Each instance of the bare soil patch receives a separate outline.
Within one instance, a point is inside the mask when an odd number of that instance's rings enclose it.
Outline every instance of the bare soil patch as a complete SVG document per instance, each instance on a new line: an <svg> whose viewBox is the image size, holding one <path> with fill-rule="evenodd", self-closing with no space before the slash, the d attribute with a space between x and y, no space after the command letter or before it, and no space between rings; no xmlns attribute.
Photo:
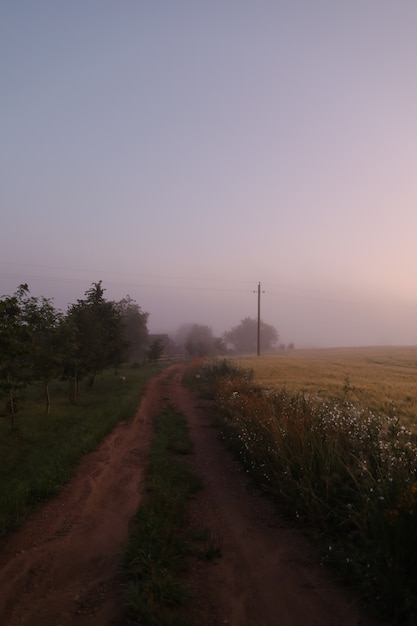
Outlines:
<svg viewBox="0 0 417 626"><path fill-rule="evenodd" d="M144 473L152 430L152 419L167 401L187 417L195 450L190 460L205 485L191 505L191 519L196 526L208 528L211 536L222 548L222 557L216 562L193 560L191 580L197 595L191 626L210 626L224 624L231 626L370 626L374 623L365 614L355 594L345 589L332 573L322 566L316 550L299 531L287 525L269 501L254 489L244 472L220 440L207 408L194 394L181 385L184 366L171 366L151 381L135 418L119 424L97 449L82 460L73 478L58 497L41 508L20 530L9 537L0 550L0 624L7 626L121 626L123 622L121 565L129 531L129 524L140 503L144 488Z"/></svg>

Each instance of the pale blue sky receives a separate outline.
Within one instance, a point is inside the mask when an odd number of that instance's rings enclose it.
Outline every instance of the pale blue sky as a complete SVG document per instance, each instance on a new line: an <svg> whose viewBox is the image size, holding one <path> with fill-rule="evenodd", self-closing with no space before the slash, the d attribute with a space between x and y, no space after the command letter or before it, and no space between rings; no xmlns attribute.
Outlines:
<svg viewBox="0 0 417 626"><path fill-rule="evenodd" d="M20 282L28 282L33 295L50 296L61 309L82 296L93 281L102 280L108 298L120 299L128 293L149 313L150 331L174 331L182 321L209 324L218 335L248 316L256 317L256 287L262 282L262 318L279 330L283 342L301 345L417 344L417 3L413 0L377 0L197 1L17 0L0 3L1 155L0 293L12 293Z"/></svg>

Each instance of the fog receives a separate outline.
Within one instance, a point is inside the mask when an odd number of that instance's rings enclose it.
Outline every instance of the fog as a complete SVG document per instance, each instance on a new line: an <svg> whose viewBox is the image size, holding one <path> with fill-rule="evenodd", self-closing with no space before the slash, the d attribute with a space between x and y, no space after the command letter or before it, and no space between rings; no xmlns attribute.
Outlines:
<svg viewBox="0 0 417 626"><path fill-rule="evenodd" d="M345 347L380 345L417 345L417 302L363 295L355 298L352 294L339 294L309 289L288 291L274 284L261 283L261 319L274 326L279 334L279 343L294 343L296 348ZM69 305L84 297L85 291L95 282L102 280L106 299L118 301L129 294L140 306L142 310L149 313L148 328L151 333L169 333L172 337L183 323L198 323L211 327L215 336L220 336L246 317L257 318L258 308L257 283L250 284L238 283L237 287L225 286L225 281L219 280L217 289L212 282L206 282L206 286L194 284L183 280L172 286L164 285L163 277L155 278L141 284L109 276L107 280L100 275L81 278L58 277L54 278L36 275L28 275L21 271L1 277L2 294L12 294L20 283L28 282L31 294L37 296L43 295L53 300L55 307L65 312Z"/></svg>
<svg viewBox="0 0 417 626"><path fill-rule="evenodd" d="M103 281L106 298L117 300L128 294L149 314L150 332L174 332L182 322L208 324L218 336L248 316L257 317L257 284L262 282L261 318L276 328L283 343L294 342L297 347L417 344L416 244L417 221L415 33L417 3L407 0L399 5L386 0L353 1L348 3L304 0L289 3L240 1L133 3L94 3L77 0L64 4L46 0L41 3L7 3L0 24L0 56L3 60L1 112L3 145L0 154L0 294L10 294L22 283L28 283L33 295L49 296L61 310L82 297L93 282Z"/></svg>

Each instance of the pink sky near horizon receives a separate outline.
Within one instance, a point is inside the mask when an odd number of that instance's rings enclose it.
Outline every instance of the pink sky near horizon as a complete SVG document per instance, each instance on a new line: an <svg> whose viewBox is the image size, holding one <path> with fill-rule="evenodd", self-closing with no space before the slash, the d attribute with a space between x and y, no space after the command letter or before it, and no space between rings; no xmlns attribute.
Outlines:
<svg viewBox="0 0 417 626"><path fill-rule="evenodd" d="M150 330L171 332L184 322L205 323L219 335L247 316L256 316L256 284L263 283L262 317L277 328L283 342L315 346L417 344L416 240L417 226L417 80L414 67L417 55L417 3L410 1L367 0L338 3L322 0L209 2L120 2L79 0L66 4L24 0L0 8L1 126L1 167L0 294L12 293L21 282L27 282L33 294L51 297L61 309L82 296L92 283L102 279L108 298L119 299L129 293L149 315Z"/></svg>

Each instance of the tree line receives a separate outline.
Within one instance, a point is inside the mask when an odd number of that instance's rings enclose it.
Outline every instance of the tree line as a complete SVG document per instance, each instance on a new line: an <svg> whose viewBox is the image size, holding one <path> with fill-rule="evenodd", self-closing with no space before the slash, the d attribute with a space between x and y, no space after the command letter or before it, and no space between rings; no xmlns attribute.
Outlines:
<svg viewBox="0 0 417 626"><path fill-rule="evenodd" d="M6 398L7 408L13 428L21 391L31 383L41 384L44 392L46 413L50 410L50 399L49 386L52 379L60 378L70 382L70 400L76 403L80 380L87 378L93 387L98 373L110 366L117 368L125 360L142 357L146 349L148 334L147 323L149 314L142 311L138 304L128 296L119 302L106 300L101 281L93 284L85 293L85 297L70 305L66 314L56 309L49 298L31 296L27 283L20 285L14 295L2 297L0 301L0 395Z"/></svg>
<svg viewBox="0 0 417 626"><path fill-rule="evenodd" d="M182 324L173 340L167 335L150 337L147 326L149 314L141 310L140 306L128 295L118 302L107 300L104 295L105 290L100 281L91 285L84 295L64 313L55 308L51 299L31 296L28 284L21 284L14 294L0 298L0 396L6 398L7 408L13 426L22 390L30 384L35 383L42 385L46 412L49 413L51 403L49 389L50 382L55 379L69 380L70 401L76 404L80 381L87 379L93 387L98 374L110 366L116 369L125 361L157 360L165 354L185 354L192 357L216 356L231 353L254 353L257 347L257 320L247 317L220 337L214 337L211 327L199 324ZM261 351L269 351L277 347L279 336L274 327L261 321L260 330Z"/></svg>
<svg viewBox="0 0 417 626"><path fill-rule="evenodd" d="M219 354L242 353L250 354L257 351L258 329L258 322L256 318L246 317L228 331L224 332L222 336L215 338L211 327L199 324L185 324L181 326L177 334L177 343L182 346L187 354L191 356L214 356ZM269 352L277 348L283 349L287 347L282 344L278 344L279 336L275 327L260 320L260 349L264 352ZM288 348L294 348L293 344L289 344Z"/></svg>

